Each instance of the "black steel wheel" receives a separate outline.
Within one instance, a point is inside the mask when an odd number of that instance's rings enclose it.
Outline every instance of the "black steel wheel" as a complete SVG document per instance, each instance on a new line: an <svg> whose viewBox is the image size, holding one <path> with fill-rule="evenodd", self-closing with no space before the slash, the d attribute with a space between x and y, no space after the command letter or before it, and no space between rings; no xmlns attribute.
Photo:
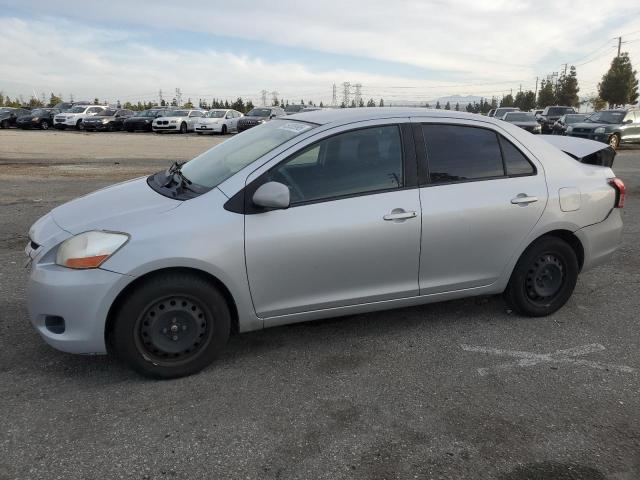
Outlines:
<svg viewBox="0 0 640 480"><path fill-rule="evenodd" d="M535 241L522 255L518 261L513 271L504 295L506 302L520 314L528 316L543 316L551 314L563 306L570 297L576 285L579 268L577 257L572 247L563 239L553 236L544 236Z"/></svg>
<svg viewBox="0 0 640 480"><path fill-rule="evenodd" d="M222 125L221 132L222 135L226 135L227 133L227 127L226 125Z"/></svg>
<svg viewBox="0 0 640 480"><path fill-rule="evenodd" d="M107 331L109 342L114 353L136 371L144 375L156 378L174 378L192 374L209 365L223 348L228 338L230 330L230 312L226 301L212 282L203 276L178 271L154 275L136 287L117 307L112 328Z"/></svg>
<svg viewBox="0 0 640 480"><path fill-rule="evenodd" d="M180 133L182 134L186 134L187 132L187 124L183 122L180 126Z"/></svg>

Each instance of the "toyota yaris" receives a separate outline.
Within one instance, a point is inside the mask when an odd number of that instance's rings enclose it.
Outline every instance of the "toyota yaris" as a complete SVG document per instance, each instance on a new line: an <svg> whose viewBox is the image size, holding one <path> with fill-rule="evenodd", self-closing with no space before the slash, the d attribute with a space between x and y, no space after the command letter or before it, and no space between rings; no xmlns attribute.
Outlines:
<svg viewBox="0 0 640 480"><path fill-rule="evenodd" d="M608 260L620 243L625 186L610 169L613 155L604 144L581 139L535 136L509 123L470 114L391 108L364 108L303 113L268 122L229 139L184 164L176 163L165 171L105 188L56 208L32 225L26 250L32 263L27 298L31 321L45 341L61 351L88 354L114 353L140 373L162 379L191 374L210 364L233 332L245 332L289 323L427 303L477 295L500 294L517 313L533 317L552 314L570 298L579 273Z"/></svg>

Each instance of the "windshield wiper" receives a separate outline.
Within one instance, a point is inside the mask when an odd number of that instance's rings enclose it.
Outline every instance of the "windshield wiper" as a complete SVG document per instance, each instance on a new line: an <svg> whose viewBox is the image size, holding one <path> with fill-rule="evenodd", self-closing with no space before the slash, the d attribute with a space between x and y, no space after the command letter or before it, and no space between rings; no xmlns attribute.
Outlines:
<svg viewBox="0 0 640 480"><path fill-rule="evenodd" d="M175 161L165 172L166 181L161 186L169 188L175 185L176 194L180 194L183 190L197 191L191 188L192 182L182 173L181 169L185 162L181 162Z"/></svg>

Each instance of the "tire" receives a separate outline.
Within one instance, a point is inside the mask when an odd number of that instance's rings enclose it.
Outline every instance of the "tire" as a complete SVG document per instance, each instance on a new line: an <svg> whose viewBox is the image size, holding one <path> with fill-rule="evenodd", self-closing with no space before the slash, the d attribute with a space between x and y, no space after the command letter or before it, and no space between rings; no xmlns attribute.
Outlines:
<svg viewBox="0 0 640 480"><path fill-rule="evenodd" d="M609 146L610 146L615 150L617 150L620 144L620 137L616 132L609 137L609 142L608 140Z"/></svg>
<svg viewBox="0 0 640 480"><path fill-rule="evenodd" d="M76 129L79 130L83 130L84 128L83 123L82 125L82 120L78 120L76 123Z"/></svg>
<svg viewBox="0 0 640 480"><path fill-rule="evenodd" d="M136 288L126 297L117 310L110 339L114 353L134 370L143 375L154 378L165 379L181 377L193 374L208 366L222 350L228 339L230 331L231 317L226 301L212 282L200 276L177 272L156 275Z"/></svg>
<svg viewBox="0 0 640 480"><path fill-rule="evenodd" d="M49 122L45 120L43 120L40 126L42 130L48 130L49 128Z"/></svg>
<svg viewBox="0 0 640 480"><path fill-rule="evenodd" d="M196 131L197 135L201 135L204 133L202 132L197 132Z"/></svg>
<svg viewBox="0 0 640 480"><path fill-rule="evenodd" d="M0 123L0 128L5 129L9 128L9 122L6 120L5 120Z"/></svg>
<svg viewBox="0 0 640 480"><path fill-rule="evenodd" d="M187 132L187 127L186 123L183 122L180 127L180 133L182 134L186 134Z"/></svg>
<svg viewBox="0 0 640 480"><path fill-rule="evenodd" d="M551 236L543 236L527 248L518 261L503 295L508 305L519 314L526 316L537 317L549 315L561 308L570 297L576 285L579 269L577 257L572 247L564 240Z"/></svg>
<svg viewBox="0 0 640 480"><path fill-rule="evenodd" d="M107 127L108 132L114 132L116 129L114 125L112 124L114 123L109 123Z"/></svg>
<svg viewBox="0 0 640 480"><path fill-rule="evenodd" d="M225 125L223 125L221 130L221 134L224 135L228 134L227 133L227 126Z"/></svg>

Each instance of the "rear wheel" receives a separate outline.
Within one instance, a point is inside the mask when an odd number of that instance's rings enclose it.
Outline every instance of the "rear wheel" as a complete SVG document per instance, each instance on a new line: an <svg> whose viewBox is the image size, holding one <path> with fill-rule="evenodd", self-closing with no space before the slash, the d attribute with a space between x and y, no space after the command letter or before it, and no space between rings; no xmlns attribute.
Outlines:
<svg viewBox="0 0 640 480"><path fill-rule="evenodd" d="M609 138L609 144L613 149L617 149L619 146L620 142L620 138L618 134L612 134Z"/></svg>
<svg viewBox="0 0 640 480"><path fill-rule="evenodd" d="M49 122L47 120L43 120L40 125L42 130L48 130L49 126Z"/></svg>
<svg viewBox="0 0 640 480"><path fill-rule="evenodd" d="M522 315L535 317L549 315L563 306L570 297L576 285L579 267L576 255L572 247L563 240L552 236L546 236L537 240L524 252L516 265L504 294L505 301L517 312Z"/></svg>
<svg viewBox="0 0 640 480"><path fill-rule="evenodd" d="M180 133L182 134L186 134L187 132L187 127L186 123L183 122L180 126Z"/></svg>
<svg viewBox="0 0 640 480"><path fill-rule="evenodd" d="M79 130L83 130L84 127L83 126L82 120L78 120L76 123L76 129Z"/></svg>
<svg viewBox="0 0 640 480"><path fill-rule="evenodd" d="M226 125L222 125L221 133L222 135L226 135L227 133L227 127Z"/></svg>
<svg viewBox="0 0 640 480"><path fill-rule="evenodd" d="M134 290L123 302L117 312L112 333L112 344L117 356L139 373L156 378L174 378L192 374L209 365L223 348L229 336L231 319L227 303L213 283L202 277L181 273L169 273L154 277Z"/></svg>
<svg viewBox="0 0 640 480"><path fill-rule="evenodd" d="M0 128L4 129L9 128L9 124L8 120L3 120L5 121L0 122Z"/></svg>

